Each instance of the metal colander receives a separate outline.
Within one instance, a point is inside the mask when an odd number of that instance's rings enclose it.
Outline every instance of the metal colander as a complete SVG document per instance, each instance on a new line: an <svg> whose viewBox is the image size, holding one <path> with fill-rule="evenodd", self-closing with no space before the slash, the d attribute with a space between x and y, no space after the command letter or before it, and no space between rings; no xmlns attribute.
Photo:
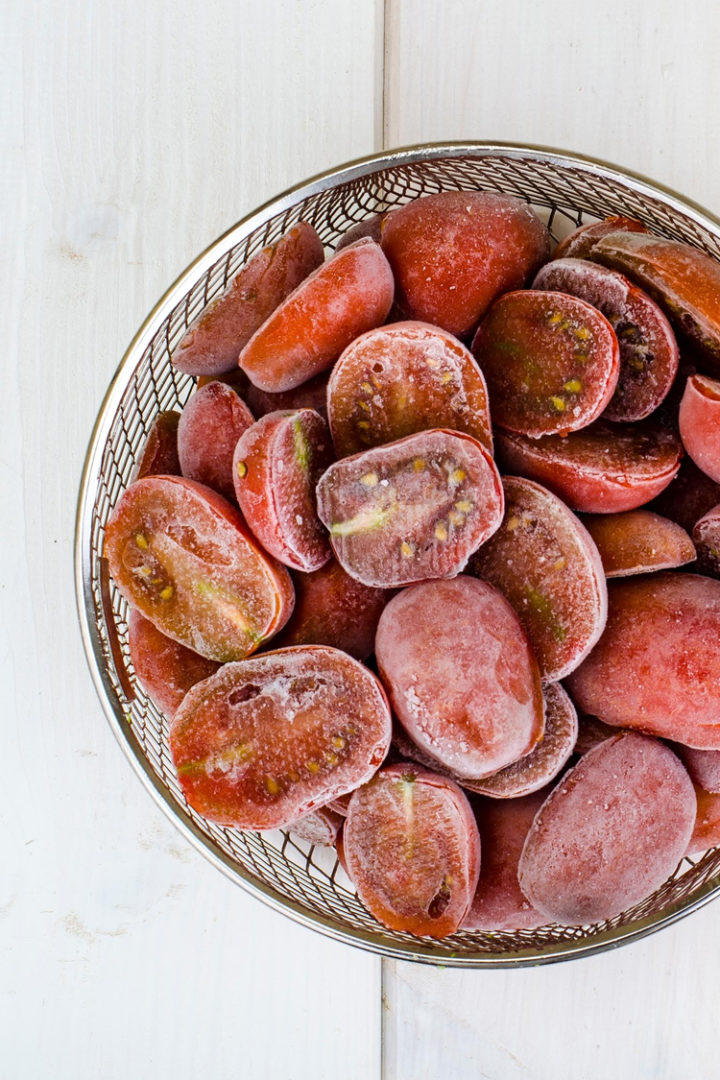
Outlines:
<svg viewBox="0 0 720 1080"><path fill-rule="evenodd" d="M661 928L708 901L720 890L720 847L697 860L684 859L670 880L647 899L613 920L581 928L549 927L515 932L460 932L439 942L385 929L363 908L331 849L315 847L283 831L262 834L223 828L206 821L188 806L180 790L169 753L167 722L136 683L127 645L127 605L109 579L102 555L104 529L109 513L129 481L135 460L158 412L185 405L195 380L174 370L170 358L191 319L224 289L230 277L254 254L300 220L313 224L329 251L350 226L371 214L438 191L485 189L515 195L530 202L558 239L583 222L618 213L640 219L661 235L688 242L720 259L720 221L672 192L609 165L540 148L492 144L448 144L412 148L362 160L320 176L277 197L233 227L190 266L153 309L128 349L104 401L91 439L80 490L76 537L76 586L83 639L96 688L115 735L147 788L186 837L226 874L252 894L301 923L337 939L391 957L458 966L518 966L566 959L617 946Z"/></svg>

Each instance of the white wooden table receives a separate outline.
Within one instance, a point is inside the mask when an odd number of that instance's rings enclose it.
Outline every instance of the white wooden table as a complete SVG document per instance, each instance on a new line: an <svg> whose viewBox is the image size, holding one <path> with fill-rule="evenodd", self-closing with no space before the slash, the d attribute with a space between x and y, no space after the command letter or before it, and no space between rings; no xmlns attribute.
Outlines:
<svg viewBox="0 0 720 1080"><path fill-rule="evenodd" d="M76 626L72 577L72 540L76 493L85 447L105 388L134 330L160 294L198 251L251 208L293 182L358 155L413 142L465 138L542 143L595 155L646 173L720 212L720 7L712 0L606 0L596 13L576 0L369 0L5 0L2 16L3 347L2 351L0 645L4 775L0 835L0 1075L15 1080L247 1078L290 1080L466 1080L709 1080L718 1076L720 904L646 941L590 960L533 970L464 973L387 962L328 941L276 915L232 885L183 842L133 777L108 728L90 682Z"/></svg>

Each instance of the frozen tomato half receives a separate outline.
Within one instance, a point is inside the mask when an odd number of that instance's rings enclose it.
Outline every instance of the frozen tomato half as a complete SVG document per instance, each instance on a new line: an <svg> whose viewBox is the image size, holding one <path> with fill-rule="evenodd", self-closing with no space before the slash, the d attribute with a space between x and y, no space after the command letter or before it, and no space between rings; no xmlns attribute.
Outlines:
<svg viewBox="0 0 720 1080"><path fill-rule="evenodd" d="M165 635L137 611L132 608L128 622L128 641L131 658L136 677L149 697L161 712L172 717L191 687L215 673L219 665Z"/></svg>
<svg viewBox="0 0 720 1080"><path fill-rule="evenodd" d="M604 413L607 419L617 421L637 421L650 415L661 403L670 391L678 369L679 352L674 333L664 313L646 294L623 275L606 267L577 258L555 260L541 269L533 282L533 289L552 290L571 294L594 306L608 319L618 339L620 355L619 379L613 396Z"/></svg>
<svg viewBox="0 0 720 1080"><path fill-rule="evenodd" d="M664 569L675 568L693 561L696 556L695 548L688 534L677 523L645 509L640 509L619 514L586 515L583 519L583 523L594 540L599 552L606 578L622 577Z"/></svg>
<svg viewBox="0 0 720 1080"><path fill-rule="evenodd" d="M602 633L607 615L607 589L601 560L594 542L580 521L561 500L539 484L523 478L506 476L502 479L505 495L505 511L502 525L472 557L469 566L471 572L495 585L512 605L527 632L544 679L550 682L564 678L590 651Z"/></svg>
<svg viewBox="0 0 720 1080"><path fill-rule="evenodd" d="M545 709L545 727L543 737L529 754L498 772L484 779L473 781L471 790L494 799L514 799L542 789L557 776L565 765L573 752L578 737L578 717L572 701L558 682L544 687Z"/></svg>
<svg viewBox="0 0 720 1080"><path fill-rule="evenodd" d="M300 385L330 367L351 341L359 335L383 323L392 305L394 290L392 271L379 245L367 237L342 249L305 280L276 310L252 337L240 354L240 365L257 388L269 392L283 392Z"/></svg>
<svg viewBox="0 0 720 1080"><path fill-rule="evenodd" d="M680 406L679 417L679 426L681 439L688 454L699 468L716 483L720 483L720 382L700 375L693 375L688 379Z"/></svg>
<svg viewBox="0 0 720 1080"><path fill-rule="evenodd" d="M338 650L318 646L278 650L222 667L214 676L189 691L170 727L170 748L182 789L189 804L203 816L220 824L255 830L286 826L369 780L383 761L391 741L391 720L387 700L379 681L368 669Z"/></svg>
<svg viewBox="0 0 720 1080"><path fill-rule="evenodd" d="M596 244L605 236L611 233L626 231L648 233L647 229L640 221L622 216L611 216L601 221L582 226L571 233L560 242L554 250L552 258L557 259L568 257L579 258L588 258Z"/></svg>
<svg viewBox="0 0 720 1080"><path fill-rule="evenodd" d="M131 481L150 475L180 475L181 471L178 455L178 425L181 417L177 411L169 410L160 413L153 422L131 477Z"/></svg>
<svg viewBox="0 0 720 1080"><path fill-rule="evenodd" d="M261 250L236 274L223 294L204 308L188 328L171 359L178 369L192 375L218 375L237 367L238 356L249 339L275 309L324 259L323 245L315 230L307 223L301 221L275 243Z"/></svg>
<svg viewBox="0 0 720 1080"><path fill-rule="evenodd" d="M343 825L344 817L329 807L322 807L296 821L290 826L290 830L296 837L314 845L333 846Z"/></svg>
<svg viewBox="0 0 720 1080"><path fill-rule="evenodd" d="M701 749L720 749L720 581L698 575L662 572L645 577L617 580L609 582L609 611L606 629L591 654L569 678L566 684L578 708L610 725L635 728Z"/></svg>
<svg viewBox="0 0 720 1080"><path fill-rule="evenodd" d="M700 788L696 788L697 810L695 825L685 853L688 856L698 855L713 847L720 845L720 795L707 792Z"/></svg>
<svg viewBox="0 0 720 1080"><path fill-rule="evenodd" d="M473 813L465 795L453 781L408 764L385 767L367 784L352 795L343 832L343 849L349 875L363 904L387 928L440 939L456 931L468 911L477 883L480 866L480 839Z"/></svg>
<svg viewBox="0 0 720 1080"><path fill-rule="evenodd" d="M399 322L369 332L349 345L333 369L328 386L328 418L336 453L342 457L428 429L442 427L469 433L492 452L491 422L485 380L470 352L453 336L435 327L417 322Z"/></svg>
<svg viewBox="0 0 720 1080"><path fill-rule="evenodd" d="M511 606L497 589L485 582L462 575L451 580L423 582L401 592L390 601L380 617L375 646L378 667L396 716L414 742L456 776L475 780L491 774L531 752L544 731L544 706L538 667L521 624Z"/></svg>
<svg viewBox="0 0 720 1080"><path fill-rule="evenodd" d="M104 551L115 584L125 598L166 635L213 661L225 662L245 657L285 624L293 607L293 588L288 572L263 553L248 531L237 509L210 489L183 478L162 476L139 479L123 493L107 522Z"/></svg>
<svg viewBox="0 0 720 1080"><path fill-rule="evenodd" d="M493 421L504 428L534 437L551 434L563 435L588 425L604 411L615 391L619 373L619 349L616 336L606 317L582 299L562 293L526 290L507 293L495 302L478 329L472 344L472 350L487 380Z"/></svg>
<svg viewBox="0 0 720 1080"><path fill-rule="evenodd" d="M299 570L312 571L325 564L332 555L327 535L317 516L315 504L315 488L319 478L333 459L329 433L324 420L310 408L267 414L245 431L239 439L235 448L232 467L235 494L247 524L266 550L284 564Z"/></svg>
<svg viewBox="0 0 720 1080"><path fill-rule="evenodd" d="M178 453L183 476L212 488L231 501L234 499L233 475L233 455L239 436L255 422L249 409L235 391L223 382L215 380L198 389L187 402L180 418L178 430Z"/></svg>
<svg viewBox="0 0 720 1080"><path fill-rule="evenodd" d="M617 232L602 238L592 251L593 259L625 274L644 289L663 309L678 332L692 343L703 357L712 372L720 374L720 262L690 245L648 234Z"/></svg>
<svg viewBox="0 0 720 1080"><path fill-rule="evenodd" d="M535 439L516 433L496 431L498 461L507 471L520 474L545 485L575 510L590 513L614 513L634 509L647 503L667 487L678 472L682 453L681 441L674 433L655 423L652 418L634 425L615 425L601 420L589 427L564 437L553 435Z"/></svg>
<svg viewBox="0 0 720 1080"><path fill-rule="evenodd" d="M380 615L392 593L388 590L369 587L353 579L332 557L322 568L309 573L293 573L296 600L292 616L275 641L277 647L296 645L323 644L339 648L359 660L365 660L373 653L375 633Z"/></svg>
<svg viewBox="0 0 720 1080"><path fill-rule="evenodd" d="M508 290L521 288L548 256L550 243L548 231L528 205L514 197L488 192L462 191L440 193L417 199L389 213L382 226L382 247L390 262L397 284L397 302L407 316L433 324L459 336L471 331L498 295Z"/></svg>
<svg viewBox="0 0 720 1080"><path fill-rule="evenodd" d="M467 435L445 430L429 430L338 461L322 476L317 489L319 518L326 524L337 559L350 575L368 586L391 588L430 578L451 577L464 568L470 555L495 531L502 519L503 503L502 484L491 455L478 441Z"/></svg>
<svg viewBox="0 0 720 1080"><path fill-rule="evenodd" d="M631 732L614 736L587 753L576 766L565 775L538 812L526 839L519 865L519 885L530 903L549 918L565 924L585 924L612 918L650 895L672 874L686 850L695 822L696 801L692 783L685 769L673 752L658 740Z"/></svg>
<svg viewBox="0 0 720 1080"><path fill-rule="evenodd" d="M714 507L697 522L693 530L693 540L697 551L698 563L700 569L714 577L720 577L720 505Z"/></svg>
<svg viewBox="0 0 720 1080"><path fill-rule="evenodd" d="M482 856L481 871L472 904L462 924L463 929L509 931L534 928L547 923L548 919L534 908L522 893L518 880L518 866L524 843L535 816L548 794L544 790L516 799L499 801L487 799L472 800L481 837Z"/></svg>

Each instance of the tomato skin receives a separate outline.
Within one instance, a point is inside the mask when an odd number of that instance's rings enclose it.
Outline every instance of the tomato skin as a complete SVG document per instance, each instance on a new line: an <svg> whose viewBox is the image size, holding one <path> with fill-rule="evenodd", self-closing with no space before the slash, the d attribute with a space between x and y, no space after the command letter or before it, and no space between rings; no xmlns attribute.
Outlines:
<svg viewBox="0 0 720 1080"><path fill-rule="evenodd" d="M178 429L180 414L173 409L158 414L149 432L131 476L131 482L149 475L181 475L181 470L178 453Z"/></svg>
<svg viewBox="0 0 720 1080"><path fill-rule="evenodd" d="M128 622L128 639L130 654L137 679L156 706L169 717L173 716L189 689L194 685L215 673L219 665L198 654L163 634L137 611L132 608Z"/></svg>
<svg viewBox="0 0 720 1080"><path fill-rule="evenodd" d="M257 388L272 393L284 392L298 386L329 368L348 344L360 334L383 323L392 305L394 286L392 273L380 246L366 237L341 250L313 273L284 301L251 338L240 354L240 365Z"/></svg>
<svg viewBox="0 0 720 1080"><path fill-rule="evenodd" d="M382 225L382 247L389 260L396 278L396 302L406 316L432 324L461 337L471 331L498 295L509 290L521 288L549 256L550 240L548 231L527 204L516 198L489 192L441 192L416 199L389 213Z"/></svg>
<svg viewBox="0 0 720 1080"><path fill-rule="evenodd" d="M208 305L190 325L173 355L173 362L178 369L191 375L212 376L223 374L236 368L239 354L252 335L291 291L297 287L305 277L323 263L323 245L315 230L308 223L300 222L275 243L261 250L236 274L223 294Z"/></svg>
<svg viewBox="0 0 720 1080"><path fill-rule="evenodd" d="M605 236L615 232L640 232L647 233L648 229L640 222L633 219L621 216L612 216L601 221L580 227L562 240L555 249L552 256L553 260L567 257L580 258L589 258L594 247Z"/></svg>
<svg viewBox="0 0 720 1080"><path fill-rule="evenodd" d="M291 614L294 598L292 582L285 568L276 563L259 548L237 509L208 487L180 477L154 476L135 481L120 497L106 525L104 552L111 574L122 595L164 634L213 661L224 662L249 655L283 626Z"/></svg>

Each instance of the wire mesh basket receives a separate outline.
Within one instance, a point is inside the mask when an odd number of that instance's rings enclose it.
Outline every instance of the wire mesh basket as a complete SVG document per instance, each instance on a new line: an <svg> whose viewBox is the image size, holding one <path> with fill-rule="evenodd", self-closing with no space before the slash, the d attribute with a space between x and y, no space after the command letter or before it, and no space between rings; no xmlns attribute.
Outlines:
<svg viewBox="0 0 720 1080"><path fill-rule="evenodd" d="M672 877L650 897L611 921L575 928L553 926L514 932L460 932L439 942L383 929L360 903L331 850L316 847L284 831L261 834L220 827L199 816L184 800L169 754L167 720L149 700L134 677L127 641L127 606L109 578L102 552L104 529L110 511L129 482L135 459L158 412L184 406L195 381L174 369L169 358L192 318L225 289L228 280L251 256L302 219L312 224L330 251L347 229L367 216L426 194L447 190L492 190L527 199L558 240L582 223L618 213L638 218L659 234L687 242L720 259L720 221L676 194L603 163L540 148L492 144L449 144L412 148L358 161L318 177L283 194L241 221L204 252L166 293L135 336L110 387L93 431L80 490L76 537L76 582L81 628L92 675L103 706L115 734L142 781L183 834L219 868L249 892L299 922L335 938L390 957L465 967L537 964L585 955L641 937L674 921L711 899L720 889L720 847L695 860L684 859Z"/></svg>

